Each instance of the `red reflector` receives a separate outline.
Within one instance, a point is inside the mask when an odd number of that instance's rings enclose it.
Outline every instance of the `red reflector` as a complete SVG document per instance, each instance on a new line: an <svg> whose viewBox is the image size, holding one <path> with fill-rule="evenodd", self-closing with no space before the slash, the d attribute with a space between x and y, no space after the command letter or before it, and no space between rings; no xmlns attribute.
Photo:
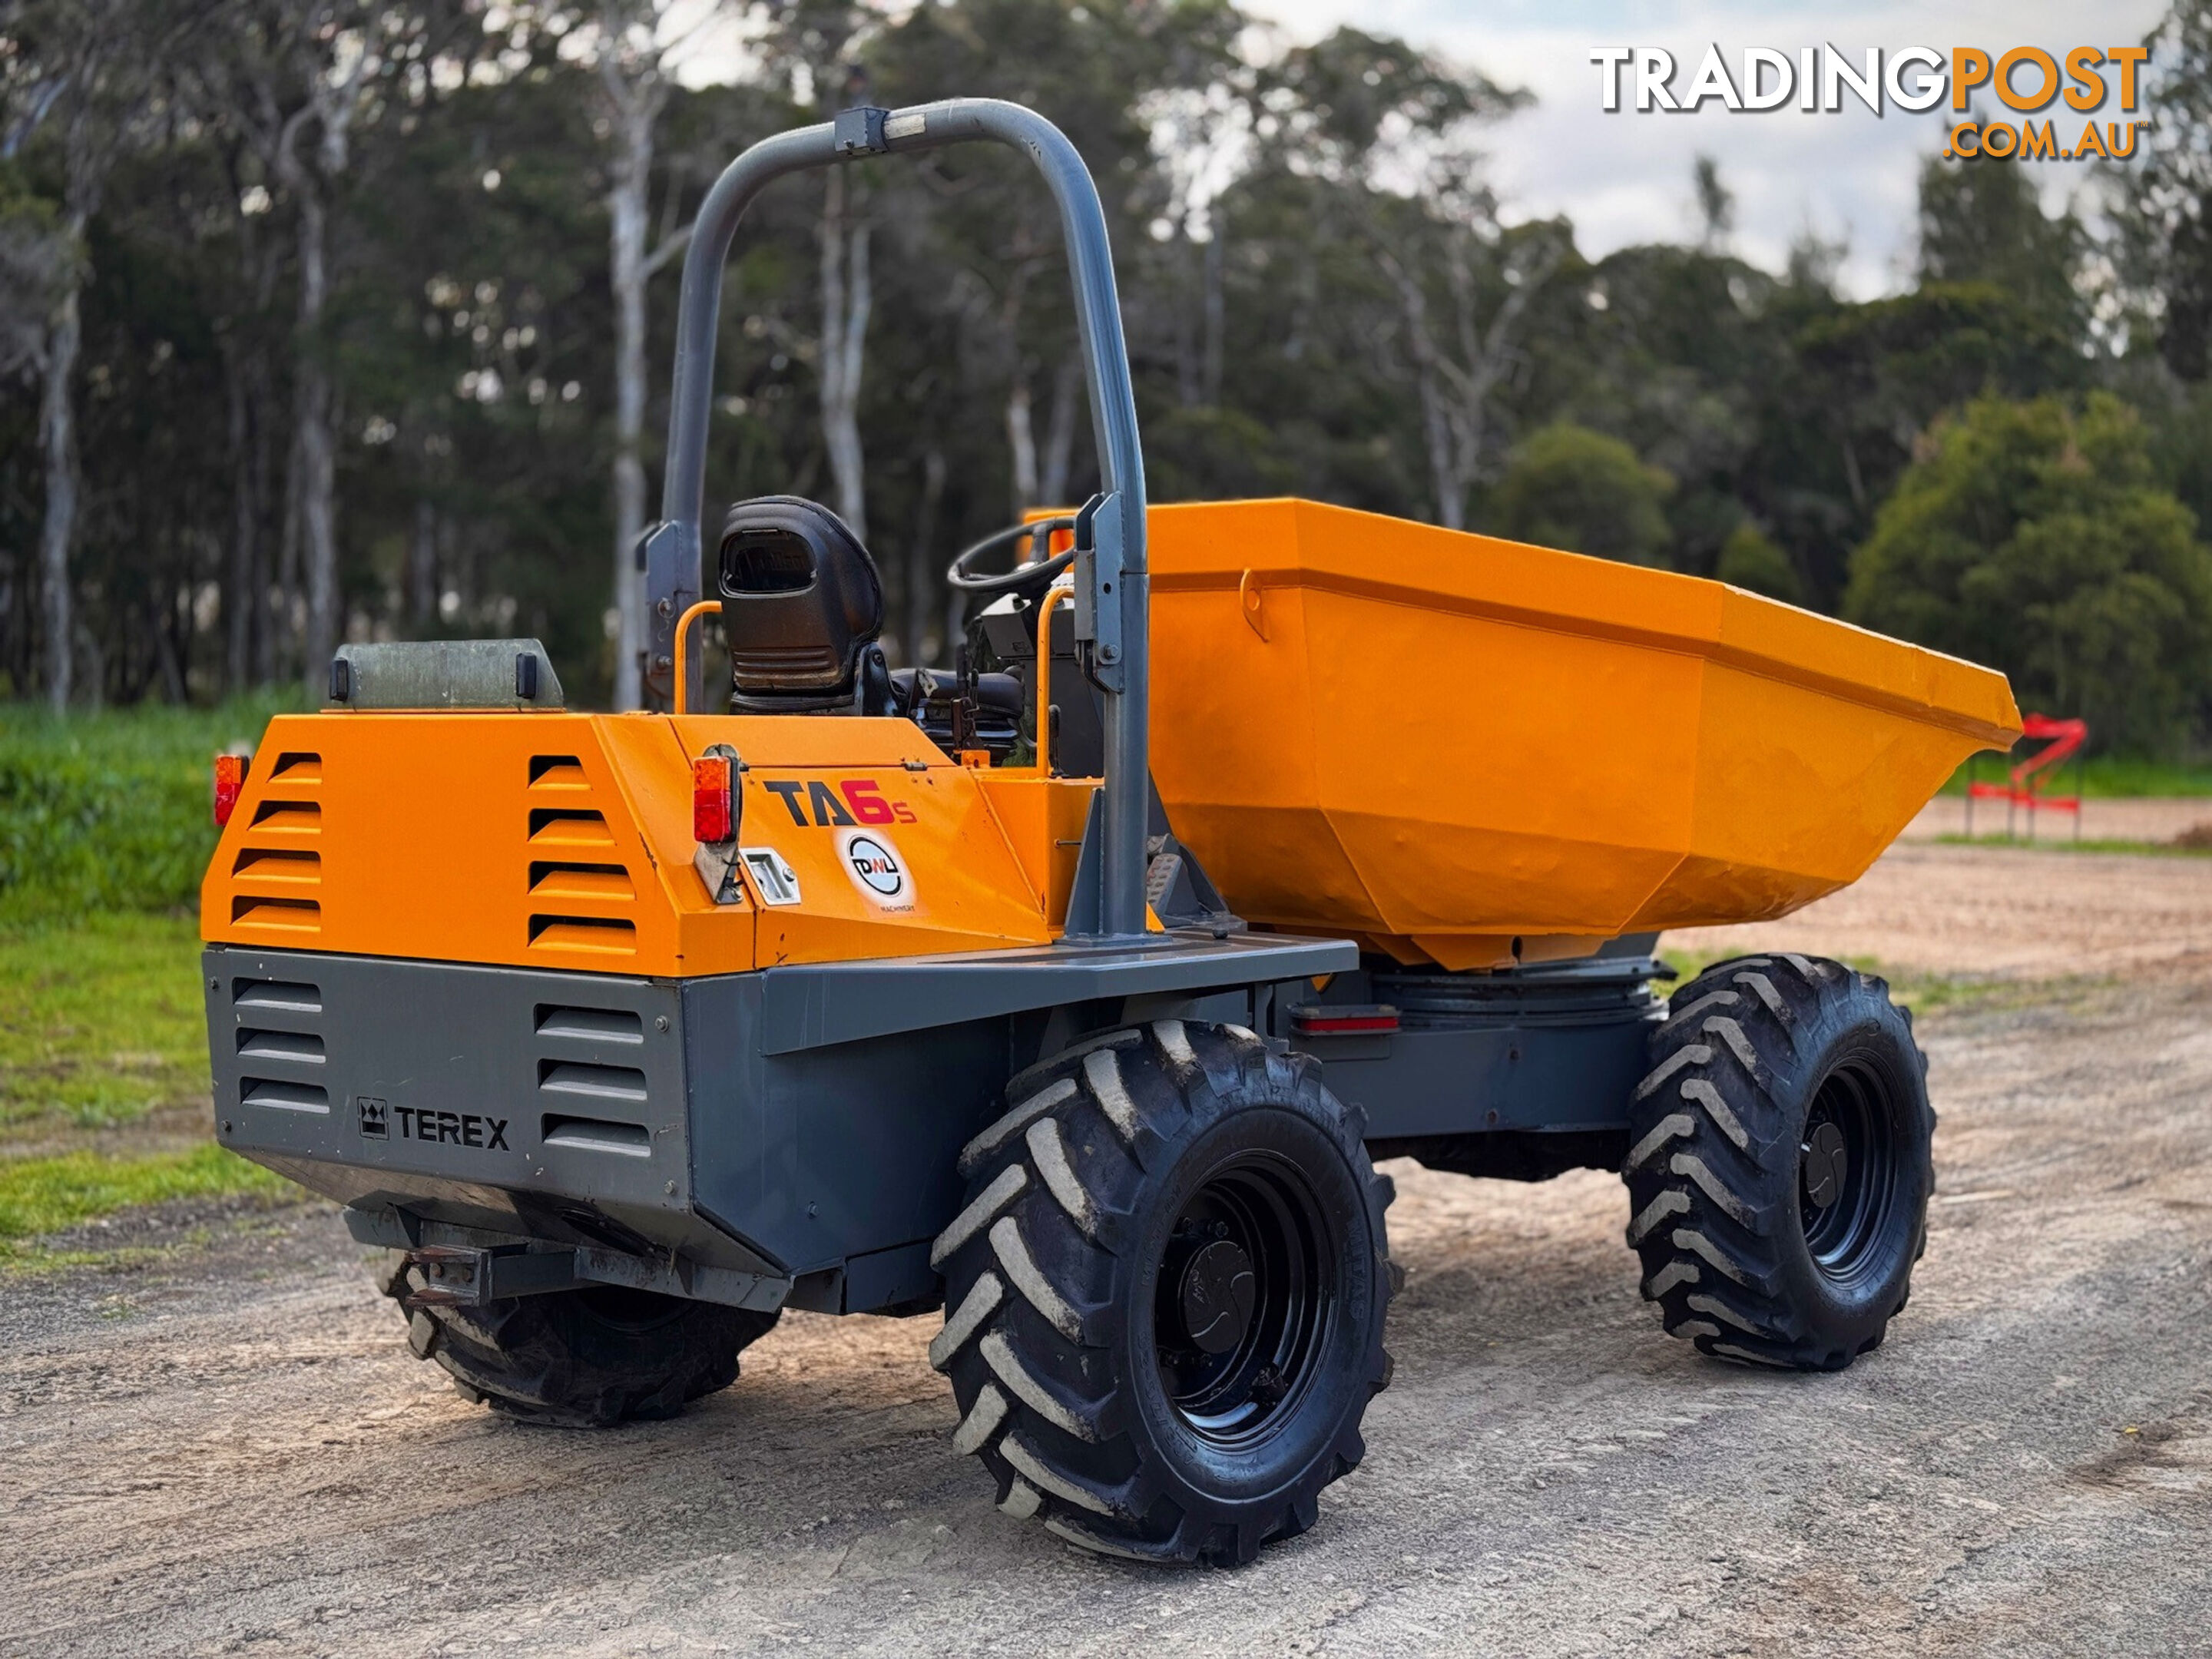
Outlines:
<svg viewBox="0 0 2212 1659"><path fill-rule="evenodd" d="M697 842L713 844L726 842L735 837L735 819L732 795L732 764L727 757L710 756L696 759L693 764L693 833Z"/></svg>
<svg viewBox="0 0 2212 1659"><path fill-rule="evenodd" d="M1346 1008L1340 1012L1310 1006L1292 1010L1293 1031L1300 1035L1344 1035L1395 1032L1401 1026L1395 1009L1374 1007Z"/></svg>
<svg viewBox="0 0 2212 1659"><path fill-rule="evenodd" d="M247 773L247 758L241 756L227 754L216 757L214 762L213 781L213 821L217 827L227 826L240 793Z"/></svg>

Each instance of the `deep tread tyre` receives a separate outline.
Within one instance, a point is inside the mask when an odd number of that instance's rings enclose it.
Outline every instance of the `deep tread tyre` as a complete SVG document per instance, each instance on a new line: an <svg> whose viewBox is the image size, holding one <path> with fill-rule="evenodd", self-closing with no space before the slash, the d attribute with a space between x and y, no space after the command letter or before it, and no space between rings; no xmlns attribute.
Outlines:
<svg viewBox="0 0 2212 1659"><path fill-rule="evenodd" d="M1631 1197L1628 1241L1641 1259L1643 1295L1660 1305L1667 1329L1716 1358L1784 1368L1838 1370L1881 1344L1889 1320L1905 1305L1934 1185L1931 1145L1935 1119L1925 1090L1925 1059L1913 1039L1909 1012L1893 1003L1885 981L1830 961L1782 953L1719 963L1675 993L1651 1046L1652 1066L1632 1101L1624 1175Z"/></svg>
<svg viewBox="0 0 2212 1659"><path fill-rule="evenodd" d="M626 1420L671 1418L693 1400L731 1385L738 1374L738 1352L774 1327L779 1316L615 1286L595 1287L496 1301L479 1308L417 1307L409 1314L409 1342L418 1358L434 1360L453 1376L458 1391L506 1417L552 1426L599 1429ZM396 1299L422 1285L422 1275L395 1251L380 1286Z"/></svg>
<svg viewBox="0 0 2212 1659"><path fill-rule="evenodd" d="M1091 1551L1151 1561L1250 1562L1267 1540L1300 1534L1316 1522L1320 1491L1362 1461L1364 1410L1390 1376L1383 1325L1393 1283L1383 1222L1392 1184L1374 1172L1363 1145L1364 1115L1333 1098L1310 1059L1275 1052L1242 1028L1166 1021L1086 1040L1012 1079L1008 1109L963 1152L968 1196L932 1252L945 1277L945 1322L929 1358L951 1381L961 1418L954 1446L981 1459L996 1483L1000 1507Z"/></svg>

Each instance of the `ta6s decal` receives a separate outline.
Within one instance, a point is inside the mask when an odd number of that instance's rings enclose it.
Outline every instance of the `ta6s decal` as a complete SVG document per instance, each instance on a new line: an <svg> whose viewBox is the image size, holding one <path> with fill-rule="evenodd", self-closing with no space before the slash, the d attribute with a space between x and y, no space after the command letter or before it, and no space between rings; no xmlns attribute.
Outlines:
<svg viewBox="0 0 2212 1659"><path fill-rule="evenodd" d="M837 780L835 788L824 780L762 780L762 786L780 798L796 826L823 828L887 824L896 822L916 823L917 815L911 805L886 799L873 778Z"/></svg>

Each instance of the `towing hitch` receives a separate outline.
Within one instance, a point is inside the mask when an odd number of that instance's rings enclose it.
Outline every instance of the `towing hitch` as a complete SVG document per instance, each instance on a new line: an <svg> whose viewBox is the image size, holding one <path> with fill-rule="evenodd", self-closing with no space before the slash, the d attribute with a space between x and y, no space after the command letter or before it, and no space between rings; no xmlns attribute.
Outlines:
<svg viewBox="0 0 2212 1659"><path fill-rule="evenodd" d="M580 1285L573 1249L538 1249L519 1244L491 1247L419 1246L405 1250L393 1268L392 1279L399 1302L409 1313L425 1307L481 1307L491 1301L566 1291ZM415 1286L407 1275L410 1268L419 1269L422 1284Z"/></svg>

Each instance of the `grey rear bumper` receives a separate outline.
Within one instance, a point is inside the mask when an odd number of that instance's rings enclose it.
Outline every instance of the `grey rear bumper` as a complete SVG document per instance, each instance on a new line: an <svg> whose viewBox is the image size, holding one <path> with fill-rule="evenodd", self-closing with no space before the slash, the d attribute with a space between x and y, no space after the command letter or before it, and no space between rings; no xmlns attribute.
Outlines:
<svg viewBox="0 0 2212 1659"><path fill-rule="evenodd" d="M927 1244L959 1205L958 1148L996 1112L1007 1079L1041 1051L1091 1025L1167 1017L1253 1021L1268 987L1354 966L1357 950L1340 941L1177 936L1126 950L1049 949L771 970L675 981L217 946L204 954L218 1135L224 1145L347 1205L362 1241L398 1246L528 1241L573 1249L587 1277L759 1307L793 1304L842 1312L915 1305L938 1292Z"/></svg>
<svg viewBox="0 0 2212 1659"><path fill-rule="evenodd" d="M780 1266L696 1214L693 1206L680 988L641 979L214 946L203 954L218 1135L222 1143L375 1218L374 1243L418 1243L422 1223L644 1256L675 1251L700 1266L782 1282Z"/></svg>

